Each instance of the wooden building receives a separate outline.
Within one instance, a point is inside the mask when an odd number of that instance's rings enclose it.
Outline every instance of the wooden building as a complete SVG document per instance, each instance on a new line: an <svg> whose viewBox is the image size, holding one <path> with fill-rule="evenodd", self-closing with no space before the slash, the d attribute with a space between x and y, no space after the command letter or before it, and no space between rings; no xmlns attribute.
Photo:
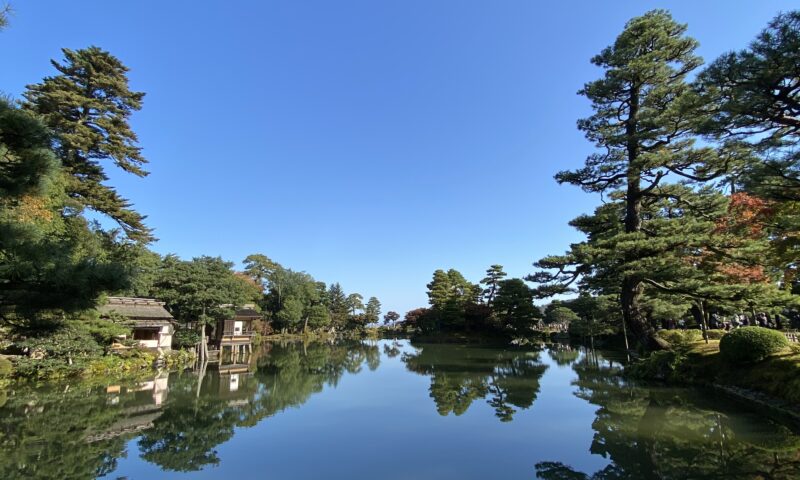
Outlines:
<svg viewBox="0 0 800 480"><path fill-rule="evenodd" d="M252 349L252 342L255 335L254 322L262 318L260 313L255 310L252 306L246 306L236 310L234 317L230 319L219 321L215 329L214 336L214 342L219 350L226 348L230 348L238 352Z"/></svg>
<svg viewBox="0 0 800 480"><path fill-rule="evenodd" d="M105 305L98 307L101 317L109 317L116 314L125 318L130 321L132 330L132 338L144 347L160 351L167 351L171 349L174 318L164 307L164 302L160 302L153 299L126 297L108 297L108 301Z"/></svg>

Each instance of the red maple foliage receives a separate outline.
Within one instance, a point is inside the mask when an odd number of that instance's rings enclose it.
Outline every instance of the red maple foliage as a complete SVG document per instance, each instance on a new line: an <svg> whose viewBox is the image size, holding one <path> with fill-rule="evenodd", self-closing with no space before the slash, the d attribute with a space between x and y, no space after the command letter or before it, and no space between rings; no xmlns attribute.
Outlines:
<svg viewBox="0 0 800 480"><path fill-rule="evenodd" d="M772 205L770 201L743 192L731 194L727 212L716 223L716 233L728 233L735 234L749 238L757 238L761 236L767 223L774 213Z"/></svg>

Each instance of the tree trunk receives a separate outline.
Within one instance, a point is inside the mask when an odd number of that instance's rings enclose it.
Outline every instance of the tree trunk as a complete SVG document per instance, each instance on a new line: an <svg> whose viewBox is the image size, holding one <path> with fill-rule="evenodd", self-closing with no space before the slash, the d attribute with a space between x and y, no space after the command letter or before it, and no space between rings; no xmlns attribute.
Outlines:
<svg viewBox="0 0 800 480"><path fill-rule="evenodd" d="M205 333L205 325L200 321L200 346L199 350L200 362L203 366L207 360L207 349Z"/></svg>
<svg viewBox="0 0 800 480"><path fill-rule="evenodd" d="M704 302L697 302L692 305L691 310L692 315L702 332L705 342L708 343L708 336L707 332L708 328L707 323L707 312L705 307Z"/></svg>
<svg viewBox="0 0 800 480"><path fill-rule="evenodd" d="M642 205L641 176L641 168L638 163L639 149L639 142L637 132L638 124L639 91L638 87L632 87L629 100L629 114L626 123L627 151L628 163L627 172L626 210L624 223L625 233L635 233L641 231L641 209ZM635 275L625 275L622 280L622 285L620 299L623 312L623 318L631 332L641 347L648 350L661 350L669 347L669 344L658 337L655 330L650 324L640 306L640 302L643 292L643 281ZM625 258L626 263L636 261L638 258Z"/></svg>

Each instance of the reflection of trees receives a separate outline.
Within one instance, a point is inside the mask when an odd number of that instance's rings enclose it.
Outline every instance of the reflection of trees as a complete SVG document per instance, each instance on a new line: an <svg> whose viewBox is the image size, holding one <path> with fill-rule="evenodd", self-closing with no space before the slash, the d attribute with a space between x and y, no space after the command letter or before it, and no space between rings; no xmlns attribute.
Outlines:
<svg viewBox="0 0 800 480"><path fill-rule="evenodd" d="M517 409L528 409L534 402L539 392L539 381L547 367L540 363L538 352L519 350L506 350L458 345L434 344L417 346L417 352L403 357L409 370L431 377L430 395L434 400L438 412L443 416L452 413L459 415L465 412L475 399L486 398L488 404L494 408L496 416L502 421L511 421Z"/></svg>
<svg viewBox="0 0 800 480"><path fill-rule="evenodd" d="M153 391L143 391L138 387L123 389L119 394L108 394L102 389L76 385L54 389L22 388L10 391L7 400L0 410L0 478L93 478L113 472L117 467L117 459L126 455L125 446L131 438L141 434L138 444L143 459L169 471L195 471L220 462L216 447L233 437L235 427L253 426L263 419L291 407L301 405L327 385L334 385L347 373L357 373L364 367L376 369L381 359L377 343L353 343L347 344L322 343L275 345L266 354L253 357L249 372L208 371L200 383L197 374L189 372L170 375L168 393L156 403Z"/></svg>
<svg viewBox="0 0 800 480"><path fill-rule="evenodd" d="M92 478L106 474L116 468L116 461L124 452L125 441L120 436L94 442L87 442L86 438L92 431L110 427L126 405L107 405L105 396L92 395L92 388L62 385L32 393L23 388L18 391L11 391L7 401L0 411L0 478L52 479L57 478Z"/></svg>
<svg viewBox="0 0 800 480"><path fill-rule="evenodd" d="M401 343L395 340L390 343L386 343L383 347L383 353L389 358L394 358L398 356L402 353L400 347L401 347Z"/></svg>
<svg viewBox="0 0 800 480"><path fill-rule="evenodd" d="M235 427L253 426L263 419L291 407L302 405L313 394L321 391L325 385L335 385L345 373L358 373L365 364L372 370L378 367L381 354L376 344L354 342L349 344L312 343L308 344L296 343L272 346L269 353L255 359L256 368L254 374L237 377L237 389L230 391L229 375L212 375L204 381L199 397L192 388L181 388L182 394L171 392L171 397L176 399L156 422L154 428L145 432L139 442L145 460L155 463L165 470L188 471L198 470L207 465L220 463L214 447L232 438Z"/></svg>
<svg viewBox="0 0 800 480"><path fill-rule="evenodd" d="M562 366L570 365L578 360L580 353L579 349L568 344L554 344L548 348L548 355L557 365Z"/></svg>
<svg viewBox="0 0 800 480"><path fill-rule="evenodd" d="M723 399L715 398L713 394L684 389L646 388L630 384L621 379L618 368L604 365L595 357L588 355L572 367L578 375L576 395L599 407L592 425L595 432L590 451L612 460L611 465L591 475L579 472L559 462L541 462L536 465L537 476L546 480L587 479L743 479L758 478L778 480L800 478L800 439L787 428L736 410L727 409Z"/></svg>

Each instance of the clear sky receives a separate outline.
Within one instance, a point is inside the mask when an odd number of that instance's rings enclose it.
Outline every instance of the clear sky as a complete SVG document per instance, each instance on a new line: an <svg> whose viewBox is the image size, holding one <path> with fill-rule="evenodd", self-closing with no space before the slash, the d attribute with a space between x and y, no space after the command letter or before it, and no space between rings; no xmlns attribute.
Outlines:
<svg viewBox="0 0 800 480"><path fill-rule="evenodd" d="M597 205L598 198L571 186L558 186L551 177L557 170L579 166L592 147L575 128L575 121L589 113L589 103L575 92L601 74L588 60L615 39L627 19L653 8L668 8L701 44L699 52L708 61L725 51L744 47L778 11L799 7L796 1L468 1L462 0L344 1L61 1L11 0L15 13L0 40L3 63L0 91L18 97L26 85L54 72L47 60L61 57L60 49L97 45L113 53L129 66L132 88L146 92L144 108L132 118L152 174L143 180L111 171L112 183L146 215L159 240L153 249L182 256L217 255L239 263L249 253L264 253L285 266L309 272L321 281L342 283L346 291L378 296L386 310L403 311L426 304L425 285L436 268L455 268L477 282L488 265L500 262L513 277L532 272L531 262L548 253L559 253L579 237L565 222Z"/></svg>

